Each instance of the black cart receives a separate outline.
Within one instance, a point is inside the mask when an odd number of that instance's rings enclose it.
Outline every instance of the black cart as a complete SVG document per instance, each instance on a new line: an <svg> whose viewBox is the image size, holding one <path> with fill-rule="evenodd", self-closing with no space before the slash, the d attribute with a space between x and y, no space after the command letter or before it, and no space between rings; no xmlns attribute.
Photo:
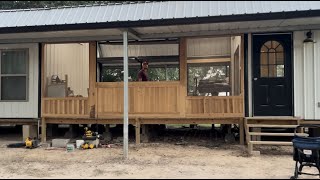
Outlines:
<svg viewBox="0 0 320 180"><path fill-rule="evenodd" d="M305 174L306 175L319 176L320 178L320 155L319 157L320 151L320 137L311 137L313 136L310 132L314 132L312 130L320 128L320 126L318 125L302 125L296 127L295 132L294 139L292 140L294 149L293 156L294 161L296 161L295 168L294 176L291 177L291 179L297 179L299 175ZM306 166L310 167L314 167L318 169L319 174L302 173L302 169ZM308 137L301 136L301 135L297 133L298 129L302 129L301 128L305 129L307 128L309 132L309 133Z"/></svg>

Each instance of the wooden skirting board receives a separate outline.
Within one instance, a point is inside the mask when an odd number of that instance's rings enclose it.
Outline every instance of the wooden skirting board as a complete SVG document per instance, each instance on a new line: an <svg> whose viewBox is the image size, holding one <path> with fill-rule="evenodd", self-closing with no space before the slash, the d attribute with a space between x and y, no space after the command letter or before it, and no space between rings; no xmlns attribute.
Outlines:
<svg viewBox="0 0 320 180"><path fill-rule="evenodd" d="M240 132L240 144L244 145L244 126L243 119L244 118L240 117L206 118L165 118L160 117L156 118L157 117L149 118L151 117L140 118L134 117L136 118L129 118L129 124L136 126L139 130L141 125L164 124L239 124ZM115 118L105 118L101 119L97 118L42 118L42 141L45 142L46 140L46 125L49 124L123 124L123 119L118 117L119 118L113 117ZM136 133L136 143L140 145L140 133Z"/></svg>

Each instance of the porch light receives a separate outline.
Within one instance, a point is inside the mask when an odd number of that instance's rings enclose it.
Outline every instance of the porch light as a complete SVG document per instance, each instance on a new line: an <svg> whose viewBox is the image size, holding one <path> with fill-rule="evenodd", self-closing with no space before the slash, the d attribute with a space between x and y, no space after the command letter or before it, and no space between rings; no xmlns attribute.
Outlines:
<svg viewBox="0 0 320 180"><path fill-rule="evenodd" d="M312 38L312 32L310 31L306 33L307 38L302 42L304 43L314 43L313 39Z"/></svg>

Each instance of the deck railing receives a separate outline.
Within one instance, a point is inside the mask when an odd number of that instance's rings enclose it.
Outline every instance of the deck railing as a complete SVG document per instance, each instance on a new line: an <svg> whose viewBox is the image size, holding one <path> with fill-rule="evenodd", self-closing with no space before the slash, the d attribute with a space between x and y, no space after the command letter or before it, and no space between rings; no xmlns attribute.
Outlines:
<svg viewBox="0 0 320 180"><path fill-rule="evenodd" d="M82 97L66 97L64 98L43 98L42 101L42 117L88 117L89 113L88 102L88 98Z"/></svg>
<svg viewBox="0 0 320 180"><path fill-rule="evenodd" d="M186 116L195 116L199 117L203 116L222 117L228 117L232 116L239 117L243 117L244 115L244 104L243 97L241 96L204 96L198 97L200 96L192 97L188 96L186 99Z"/></svg>
<svg viewBox="0 0 320 180"><path fill-rule="evenodd" d="M179 82L135 82L133 83L129 83L129 116L146 117L229 117L244 117L244 101L243 96L185 96L187 97L180 96L181 88ZM96 83L95 109L90 109L88 105L88 98L80 97L52 98L42 98L42 117L75 117L73 118L89 117L90 111L95 111L96 117L100 118L115 117L119 117L123 116L123 83L114 83L100 82L102 83ZM185 110L184 108L181 104L185 103Z"/></svg>
<svg viewBox="0 0 320 180"><path fill-rule="evenodd" d="M179 114L179 82L135 82L133 83L129 83L129 114L134 115L142 114L147 115L158 115ZM97 109L98 117L114 116L123 114L123 83L108 83L105 82L101 83L97 83Z"/></svg>

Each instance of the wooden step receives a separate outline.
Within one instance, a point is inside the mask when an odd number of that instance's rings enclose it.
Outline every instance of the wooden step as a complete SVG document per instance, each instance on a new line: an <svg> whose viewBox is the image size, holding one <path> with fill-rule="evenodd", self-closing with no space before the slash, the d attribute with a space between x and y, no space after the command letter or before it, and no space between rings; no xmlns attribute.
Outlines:
<svg viewBox="0 0 320 180"><path fill-rule="evenodd" d="M258 128L295 128L299 125L275 125L259 124L248 124L245 126L249 127Z"/></svg>
<svg viewBox="0 0 320 180"><path fill-rule="evenodd" d="M294 136L294 133L266 133L262 132L264 133L256 132L249 132L249 135L262 136ZM297 133L298 136L308 137L310 135L303 133Z"/></svg>
<svg viewBox="0 0 320 180"><path fill-rule="evenodd" d="M283 145L288 146L292 145L292 142L275 141L250 141L249 144L253 144L268 145Z"/></svg>
<svg viewBox="0 0 320 180"><path fill-rule="evenodd" d="M244 119L249 120L291 120L296 121L300 120L300 118L289 116L260 116L258 117L247 117Z"/></svg>

